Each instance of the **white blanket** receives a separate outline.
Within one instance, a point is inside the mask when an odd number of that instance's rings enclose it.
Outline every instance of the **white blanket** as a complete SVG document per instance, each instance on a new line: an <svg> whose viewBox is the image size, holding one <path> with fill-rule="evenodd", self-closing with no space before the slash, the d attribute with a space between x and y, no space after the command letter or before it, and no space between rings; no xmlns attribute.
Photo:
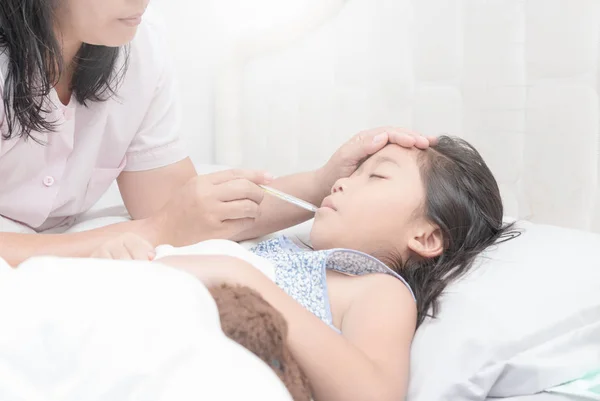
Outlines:
<svg viewBox="0 0 600 401"><path fill-rule="evenodd" d="M272 280L275 279L274 267L271 262L250 252L248 249L253 242L246 243L245 246L229 240L209 240L191 246L175 248L169 245L163 245L156 248L156 261L166 256L173 255L221 255L232 256L243 260L251 264Z"/></svg>
<svg viewBox="0 0 600 401"><path fill-rule="evenodd" d="M190 275L153 263L48 258L33 258L13 270L0 259L0 401L93 401L100 400L115 401L290 400L287 390L269 367L247 350L225 337L220 329L216 305L205 287ZM222 254L239 257L249 262L273 279L273 270L269 263L246 250L257 242L249 241L239 245L233 242L215 240L183 248L162 246L157 249L159 258L169 254ZM78 232L129 220L115 186L94 209L78 217L66 232ZM31 229L0 217L0 231L32 233ZM65 232L65 228L58 228L52 232Z"/></svg>
<svg viewBox="0 0 600 401"><path fill-rule="evenodd" d="M247 350L226 338L220 330L217 309L207 289L191 275L150 262L127 262L52 258L32 258L14 270L4 264L0 265L0 399L4 401L93 401L97 400L150 401L249 400L291 400L286 389L271 369Z"/></svg>

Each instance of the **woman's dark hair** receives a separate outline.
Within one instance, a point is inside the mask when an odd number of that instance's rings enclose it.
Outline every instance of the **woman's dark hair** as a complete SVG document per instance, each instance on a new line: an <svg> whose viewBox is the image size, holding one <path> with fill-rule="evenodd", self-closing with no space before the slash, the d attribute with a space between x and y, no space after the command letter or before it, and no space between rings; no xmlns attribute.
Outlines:
<svg viewBox="0 0 600 401"><path fill-rule="evenodd" d="M398 257L390 264L393 269L401 273L414 291L417 302L418 326L422 323L426 316L436 317L439 308L438 299L447 285L468 271L478 254L495 243L503 242L520 234L512 229L512 225L503 223L503 206L498 185L492 173L476 149L463 139L443 136L438 139L437 144L419 155L421 172L426 191L426 199L424 210L426 217L441 230L443 241L443 251L441 255L433 259L411 258L404 263Z"/></svg>
<svg viewBox="0 0 600 401"><path fill-rule="evenodd" d="M32 137L31 131L45 132L54 131L55 122L46 120L44 114L49 112L48 105L44 100L58 81L65 68L60 43L54 29L55 23L54 13L60 0L0 0L0 53L7 52L9 59L4 85L3 100L8 129L4 135L4 139L20 136ZM88 101L103 101L114 95L117 87L126 70L127 62L127 48L125 47L125 61L121 69L116 67L121 49L95 45L83 44L74 60L74 73L71 87L77 101L85 106Z"/></svg>

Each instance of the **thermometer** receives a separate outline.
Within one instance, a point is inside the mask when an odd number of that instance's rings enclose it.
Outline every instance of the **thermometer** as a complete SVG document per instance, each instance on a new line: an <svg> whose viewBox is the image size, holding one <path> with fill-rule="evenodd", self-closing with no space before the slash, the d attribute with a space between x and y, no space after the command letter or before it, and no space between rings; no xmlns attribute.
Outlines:
<svg viewBox="0 0 600 401"><path fill-rule="evenodd" d="M277 190L267 186L261 185L259 186L268 193L281 199L287 202L314 213L318 210L318 207L314 205L295 197Z"/></svg>

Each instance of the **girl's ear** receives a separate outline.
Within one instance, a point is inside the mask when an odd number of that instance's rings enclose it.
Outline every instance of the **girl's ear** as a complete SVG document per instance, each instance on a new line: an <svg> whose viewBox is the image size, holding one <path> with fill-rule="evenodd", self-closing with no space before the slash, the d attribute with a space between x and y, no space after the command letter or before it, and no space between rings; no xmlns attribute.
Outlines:
<svg viewBox="0 0 600 401"><path fill-rule="evenodd" d="M409 239L408 243L408 247L411 251L424 258L430 259L439 256L443 251L443 246L444 244L442 232L438 227L429 223L425 223L422 227L419 228L414 236Z"/></svg>

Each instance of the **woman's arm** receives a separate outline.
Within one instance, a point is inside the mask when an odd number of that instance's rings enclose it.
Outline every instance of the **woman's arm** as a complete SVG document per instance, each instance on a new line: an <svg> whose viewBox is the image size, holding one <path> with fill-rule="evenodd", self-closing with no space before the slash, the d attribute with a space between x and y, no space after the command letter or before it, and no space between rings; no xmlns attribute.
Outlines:
<svg viewBox="0 0 600 401"><path fill-rule="evenodd" d="M67 234L44 235L28 234L0 233L0 256L7 261L10 265L15 266L30 257L44 255L49 255L69 257L87 257L104 244L120 234L132 233L143 238L155 246L159 245L160 239L159 231L155 224L149 218L164 206L174 192L197 174L189 158L184 160L165 167L143 172L123 172L119 178L119 185L121 193L128 211L136 221L125 222L79 233Z"/></svg>
<svg viewBox="0 0 600 401"><path fill-rule="evenodd" d="M30 257L45 255L69 257L88 257L101 246L122 234L131 233L142 238L154 247L163 243L173 243L161 231L160 225L153 217L181 185L189 180L189 170L174 171L179 166L175 165L147 172L127 173L119 179L119 185L129 213L137 220L115 224L84 232L69 234L48 234L40 235L32 234L0 233L0 257L6 260L10 265L15 266ZM238 240L255 237L282 229L297 224L310 218L310 213L272 197L265 197L260 207L270 211L264 213L252 224L250 229L234 236ZM190 213L189 218L182 221L175 228L180 232L193 231L196 238L190 234L188 239L190 243L212 238L227 238L232 236L220 231L218 227L212 227ZM309 199L314 202L320 197L312 179L312 173L305 173L279 179L276 187L291 193L297 193L293 189L315 194ZM226 228L232 227L234 233L241 231L235 229L234 222L230 222ZM208 192L211 188L205 186L200 192ZM240 219L238 226L249 225ZM206 204L207 210L211 211L211 204ZM203 237L198 236L204 231L208 233Z"/></svg>
<svg viewBox="0 0 600 401"><path fill-rule="evenodd" d="M140 172L124 172L119 178L119 187L128 210L134 219L149 217L167 203L174 190L183 185L196 174L190 159L184 161L162 169ZM265 196L260 206L261 213L250 228L234 235L231 240L240 241L265 235L298 224L311 218L313 214L272 196ZM274 180L270 185L282 191L301 198L316 205L320 205L324 197L329 194L330 186L325 181L320 171L295 174ZM163 189L157 192L157 188Z"/></svg>
<svg viewBox="0 0 600 401"><path fill-rule="evenodd" d="M87 257L103 245L121 234L133 234L142 238L154 247L163 244L178 246L187 245L214 238L229 238L250 226L263 197L263 192L256 184L265 182L263 173L240 170L229 170L197 177L189 158L180 162L160 168L142 172L124 172L119 179L119 186L129 212L137 220L108 226L80 233L48 235L0 233L0 256L13 266L32 256L49 255L71 257Z"/></svg>
<svg viewBox="0 0 600 401"><path fill-rule="evenodd" d="M0 232L0 257L12 266L16 266L28 258L36 256L49 255L67 257L88 257L101 246L120 234L127 233L133 233L141 237L151 239L157 235L153 226L146 219L115 224L92 230L78 233L66 234L21 234Z"/></svg>
<svg viewBox="0 0 600 401"><path fill-rule="evenodd" d="M414 302L406 287L396 279L380 275L365 278L371 280L357 296L343 317L342 335L338 334L277 287L274 283L252 267L237 259L225 257L174 256L162 259L158 262L188 271L209 286L225 283L248 286L258 291L266 300L283 314L289 325L288 342L295 357L309 378L315 399L330 401L376 400L381 401L397 401L405 398L408 376L409 354L416 323L416 310Z"/></svg>

